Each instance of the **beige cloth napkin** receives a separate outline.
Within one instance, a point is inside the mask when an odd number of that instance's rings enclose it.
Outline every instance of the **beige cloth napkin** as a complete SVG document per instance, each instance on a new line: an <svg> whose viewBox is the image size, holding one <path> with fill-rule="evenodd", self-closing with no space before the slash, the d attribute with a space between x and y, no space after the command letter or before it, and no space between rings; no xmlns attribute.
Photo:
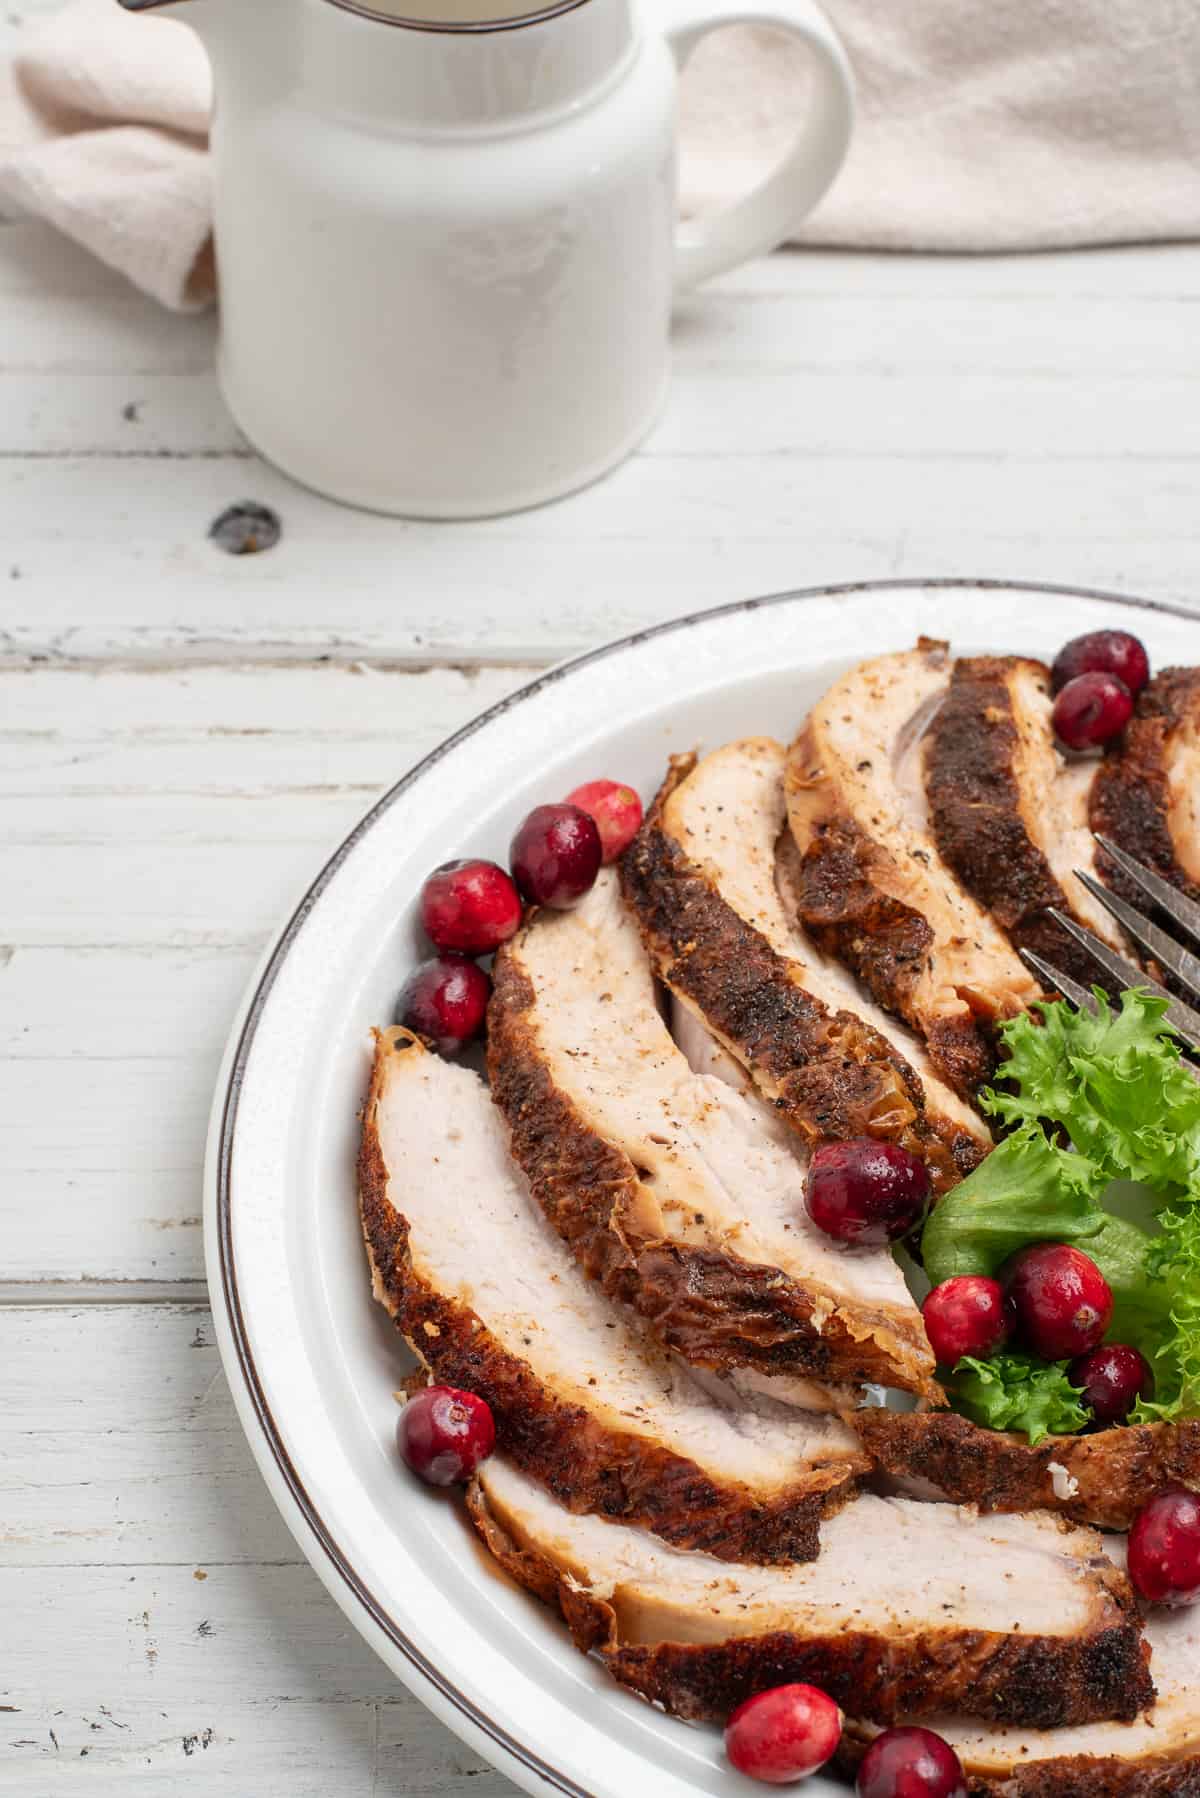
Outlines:
<svg viewBox="0 0 1200 1798"><path fill-rule="evenodd" d="M861 114L847 165L825 200L796 233L801 242L958 251L1030 248L1200 236L1200 2L1194 0L860 0L827 0L826 9L848 47L859 81ZM43 215L168 306L191 310L213 294L207 128L212 93L206 57L190 28L169 18L127 14L112 0L73 0L16 55L0 98L0 197L7 209ZM781 152L803 114L807 82L804 53L769 31L739 27L702 44L684 82L684 207L701 212L741 192Z"/></svg>
<svg viewBox="0 0 1200 1798"><path fill-rule="evenodd" d="M114 0L75 0L43 25L30 28L30 43L15 56L0 91L0 198L5 212L41 215L173 310L195 310L211 302L216 287L211 245L211 182L207 140L213 90L207 57L193 30L173 20L125 12Z"/></svg>

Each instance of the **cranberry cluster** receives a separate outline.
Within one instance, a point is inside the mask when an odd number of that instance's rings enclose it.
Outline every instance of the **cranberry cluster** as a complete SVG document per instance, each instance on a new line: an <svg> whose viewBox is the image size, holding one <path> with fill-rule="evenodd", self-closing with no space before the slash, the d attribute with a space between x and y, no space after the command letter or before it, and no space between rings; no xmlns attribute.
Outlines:
<svg viewBox="0 0 1200 1798"><path fill-rule="evenodd" d="M764 1783L783 1785L803 1780L826 1765L840 1746L844 1719L841 1710L826 1693L808 1684L789 1684L764 1691L743 1702L731 1715L724 1731L727 1756L737 1771ZM891 1728L877 1736L859 1765L856 1789L859 1798L967 1798L967 1785L959 1758L943 1738L924 1728Z"/></svg>
<svg viewBox="0 0 1200 1798"><path fill-rule="evenodd" d="M1149 679L1149 661L1143 644L1129 633L1117 630L1098 630L1073 639L1061 650L1052 667L1052 685L1056 698L1052 714L1052 724L1061 742L1069 749L1083 751L1099 747L1120 734L1132 715L1135 697Z"/></svg>
<svg viewBox="0 0 1200 1798"><path fill-rule="evenodd" d="M528 815L511 841L509 873L493 861L476 858L450 861L435 869L422 888L420 907L422 926L438 954L417 967L400 994L396 1021L426 1038L445 1056L453 1056L483 1031L491 988L489 977L474 958L490 955L515 934L523 919L523 902L569 910L591 889L602 865L616 860L640 829L643 813L637 793L629 785L600 779L577 788L564 803L538 806Z"/></svg>
<svg viewBox="0 0 1200 1798"><path fill-rule="evenodd" d="M933 1289L922 1306L926 1333L939 1364L951 1369L965 1356L987 1358L1013 1337L1018 1345L1047 1361L1070 1359L1069 1377L1097 1424L1106 1426L1125 1422L1138 1399L1151 1396L1154 1382L1148 1363L1138 1350L1128 1345L1102 1343L1113 1315L1113 1293L1096 1263L1081 1250L1063 1243L1047 1242L1027 1246L1007 1261L996 1279L978 1275L954 1276Z"/></svg>

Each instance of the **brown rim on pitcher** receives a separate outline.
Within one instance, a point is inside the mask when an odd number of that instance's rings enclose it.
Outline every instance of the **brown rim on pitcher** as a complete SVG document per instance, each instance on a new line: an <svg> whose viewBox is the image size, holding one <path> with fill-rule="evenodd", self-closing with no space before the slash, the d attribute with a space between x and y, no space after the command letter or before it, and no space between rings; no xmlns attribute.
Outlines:
<svg viewBox="0 0 1200 1798"><path fill-rule="evenodd" d="M372 21L419 31L459 35L475 35L523 28L545 22L578 9L588 0L558 0L557 4L540 7L527 13L509 14L495 19L446 21L416 18L384 10L363 0L326 0L343 10ZM142 0L142 4L153 4L156 0Z"/></svg>

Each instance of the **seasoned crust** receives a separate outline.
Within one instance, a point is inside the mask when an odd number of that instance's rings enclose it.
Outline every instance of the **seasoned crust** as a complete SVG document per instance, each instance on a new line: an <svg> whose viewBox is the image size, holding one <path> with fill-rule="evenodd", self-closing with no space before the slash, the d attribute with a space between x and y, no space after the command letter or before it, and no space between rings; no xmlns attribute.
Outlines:
<svg viewBox="0 0 1200 1798"><path fill-rule="evenodd" d="M782 1683L811 1682L870 1722L886 1724L954 1711L1024 1728L1057 1728L1103 1716L1132 1722L1154 1698L1147 1656L1126 1583L1114 1567L1100 1577L1125 1618L1089 1638L1023 1637L945 1627L898 1637L863 1630L810 1640L782 1631L712 1643L666 1642L648 1645L623 1644L614 1607L514 1540L491 1509L478 1482L467 1495L471 1517L493 1555L517 1581L548 1603L555 1598L578 1648L599 1654L616 1680L682 1719L723 1721L747 1696Z"/></svg>
<svg viewBox="0 0 1200 1798"><path fill-rule="evenodd" d="M1200 1753L1175 1759L1165 1757L1132 1760L1084 1755L1070 1755L1036 1761L998 1777L984 1777L966 1768L968 1798L1200 1798ZM852 1722L846 1726L833 1766L851 1780L869 1745L869 1731L858 1732Z"/></svg>
<svg viewBox="0 0 1200 1798"><path fill-rule="evenodd" d="M417 1046L404 1051L405 1032L393 1031L378 1037L372 1086L365 1110L358 1168L361 1220L372 1271L373 1291L434 1379L474 1392L486 1400L495 1415L498 1443L511 1459L569 1509L638 1524L677 1546L700 1549L719 1558L769 1564L817 1558L820 1517L843 1502L856 1486L857 1465L845 1461L807 1470L804 1482L769 1499L735 1483L714 1480L693 1461L643 1437L613 1429L587 1409L556 1394L533 1369L496 1339L462 1298L434 1289L417 1271L410 1250L408 1224L388 1197L388 1174L376 1126L376 1108L389 1055L424 1052Z"/></svg>
<svg viewBox="0 0 1200 1798"><path fill-rule="evenodd" d="M1000 1782L972 1778L967 1786L971 1798L1167 1798L1200 1798L1200 1758L1190 1757L1181 1761L1147 1761L1132 1764L1113 1758L1077 1756L1019 1770Z"/></svg>
<svg viewBox="0 0 1200 1798"><path fill-rule="evenodd" d="M723 1718L732 1707L764 1688L796 1682L817 1684L844 1709L850 1705L873 1721L890 1722L952 1710L1023 1728L1056 1728L1104 1714L1131 1722L1150 1701L1152 1691L1135 1632L1123 1624L1083 1642L1059 1638L1021 1639L1001 1634L944 1629L900 1640L867 1632L846 1632L819 1642L807 1642L782 1631L755 1641L738 1640L716 1645L666 1644L610 1650L603 1656L617 1680L685 1719Z"/></svg>
<svg viewBox="0 0 1200 1798"><path fill-rule="evenodd" d="M754 925L740 916L665 828L663 815L668 799L696 769L696 755L676 756L640 832L621 863L622 888L658 976L696 1009L719 1040L733 1047L779 1115L809 1142L870 1136L895 1141L927 1162L936 1192L944 1192L983 1157L982 1145L948 1122L940 1135L929 1120L922 1082L907 1062L870 1024L844 1010L833 1010L805 988L797 974Z"/></svg>
<svg viewBox="0 0 1200 1798"><path fill-rule="evenodd" d="M513 1154L543 1211L585 1269L612 1298L627 1303L652 1322L660 1338L689 1362L721 1370L748 1367L763 1373L795 1373L822 1380L900 1384L905 1361L913 1364L911 1387L936 1394L930 1354L915 1313L910 1343L896 1337L894 1318L879 1319L875 1334L775 1267L743 1260L727 1248L675 1241L647 1230L640 1175L629 1156L591 1127L544 1062L529 1017L536 1004L535 990L507 944L496 957L488 1030L488 1068L493 1097L509 1127Z"/></svg>
<svg viewBox="0 0 1200 1798"><path fill-rule="evenodd" d="M930 725L926 740L925 791L938 851L966 890L987 909L1015 945L1034 951L1090 987L1097 971L1091 956L1047 914L1049 906L1071 913L1074 909L1025 823L1015 763L1022 747L1008 679L1016 666L1030 671L1049 688L1049 669L1029 659L977 656L956 661L945 700Z"/></svg>
<svg viewBox="0 0 1200 1798"><path fill-rule="evenodd" d="M1129 1425L1081 1436L1049 1437L1032 1448L1023 1436L984 1429L953 1412L901 1413L872 1408L846 1414L878 1468L894 1478L926 1480L953 1502L975 1504L985 1511L1020 1512L1036 1508L1051 1509L1074 1521L1109 1530L1127 1530L1148 1498L1177 1482L1200 1489L1200 1421L1171 1424Z"/></svg>
<svg viewBox="0 0 1200 1798"><path fill-rule="evenodd" d="M971 1798L1200 1798L1200 1758L1193 1756L1174 1762L1166 1760L1129 1763L1111 1757L1076 1756L1018 1770L1000 1782L971 1778L967 1786Z"/></svg>
<svg viewBox="0 0 1200 1798"><path fill-rule="evenodd" d="M920 913L884 891L876 872L878 850L853 819L837 810L835 794L822 791L821 764L810 723L805 725L791 751L787 778L790 794L803 786L814 811L823 810L802 850L795 879L802 922L819 945L851 968L879 1005L901 1017L914 1017L914 993L925 970L934 938L930 925ZM994 1037L978 1017L964 1015L936 1020L924 1030L931 1058L953 1087L969 1098L993 1073L996 1060Z"/></svg>
<svg viewBox="0 0 1200 1798"><path fill-rule="evenodd" d="M1200 709L1200 668L1166 668L1151 680L1138 697L1133 718L1116 745L1104 757L1092 788L1090 811L1091 829L1110 838L1119 846L1199 904L1200 886L1181 865L1170 826L1171 809L1168 776L1168 758L1172 735L1186 717ZM1106 882L1136 907L1144 903L1142 896L1101 849L1097 858Z"/></svg>

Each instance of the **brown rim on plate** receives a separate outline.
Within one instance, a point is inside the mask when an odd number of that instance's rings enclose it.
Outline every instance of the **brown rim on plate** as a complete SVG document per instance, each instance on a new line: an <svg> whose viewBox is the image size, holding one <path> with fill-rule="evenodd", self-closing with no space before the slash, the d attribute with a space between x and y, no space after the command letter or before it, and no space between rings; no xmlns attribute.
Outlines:
<svg viewBox="0 0 1200 1798"><path fill-rule="evenodd" d="M1180 604L1063 585L981 578L940 577L933 579L871 580L801 589L718 606L650 626L557 665L467 722L417 763L371 807L318 873L285 926L257 983L242 1025L225 1090L217 1152L217 1242L222 1291L240 1372L275 1465L305 1523L333 1568L376 1625L409 1664L465 1719L507 1755L568 1798L595 1798L591 1793L525 1747L445 1677L404 1632L350 1564L315 1505L290 1458L259 1378L242 1310L232 1240L232 1154L243 1077L263 1009L293 943L323 891L351 851L384 812L446 754L493 720L556 682L615 653L713 619L805 601L876 592L964 590L1062 596L1188 619L1197 615Z"/></svg>

